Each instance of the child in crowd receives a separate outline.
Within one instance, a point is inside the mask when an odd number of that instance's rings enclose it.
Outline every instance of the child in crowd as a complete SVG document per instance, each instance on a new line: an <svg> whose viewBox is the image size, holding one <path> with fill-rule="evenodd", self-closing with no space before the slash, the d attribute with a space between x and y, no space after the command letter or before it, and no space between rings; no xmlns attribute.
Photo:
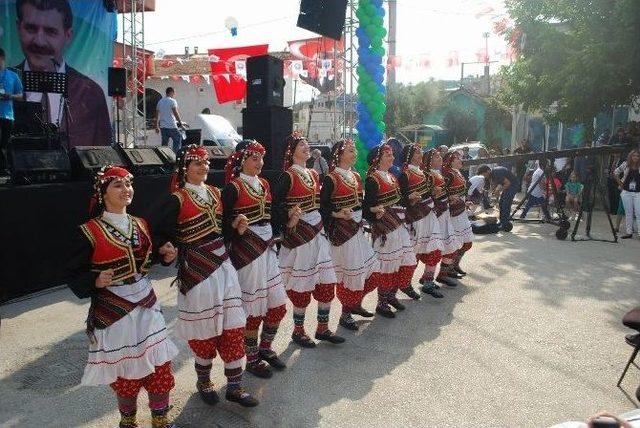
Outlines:
<svg viewBox="0 0 640 428"><path fill-rule="evenodd" d="M566 199L566 206L570 212L573 212L576 216L580 210L580 203L584 186L583 184L578 181L578 177L575 171L570 174L569 181L565 183Z"/></svg>

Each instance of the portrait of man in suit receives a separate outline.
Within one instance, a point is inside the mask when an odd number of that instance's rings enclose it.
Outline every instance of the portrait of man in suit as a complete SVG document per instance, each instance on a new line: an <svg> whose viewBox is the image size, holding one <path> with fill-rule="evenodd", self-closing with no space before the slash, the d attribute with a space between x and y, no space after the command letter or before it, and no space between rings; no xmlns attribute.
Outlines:
<svg viewBox="0 0 640 428"><path fill-rule="evenodd" d="M108 145L111 141L111 131L109 114L103 90L96 82L72 67L65 61L64 50L73 41L73 14L68 0L16 0L17 27L21 48L26 60L15 67L20 71L39 71L65 73L67 75L68 103L65 110L60 94L48 94L43 100L43 93L29 92L25 93L27 101L41 102L48 113L48 121L58 125L63 133L68 135L70 147L81 145Z"/></svg>

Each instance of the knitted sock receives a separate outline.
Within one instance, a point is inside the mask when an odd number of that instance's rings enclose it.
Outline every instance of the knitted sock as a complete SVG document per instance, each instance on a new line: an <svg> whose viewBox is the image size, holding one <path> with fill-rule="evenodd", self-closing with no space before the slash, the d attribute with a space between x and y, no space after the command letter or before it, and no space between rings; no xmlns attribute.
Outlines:
<svg viewBox="0 0 640 428"><path fill-rule="evenodd" d="M157 394L153 393L149 393L149 406L151 410L152 418L152 428L166 428L167 425L169 425L169 420L167 416L169 409L169 393L163 393Z"/></svg>
<svg viewBox="0 0 640 428"><path fill-rule="evenodd" d="M318 302L317 323L317 333L322 333L326 332L329 328L328 328L330 308L330 303Z"/></svg>
<svg viewBox="0 0 640 428"><path fill-rule="evenodd" d="M245 351L248 365L252 364L256 364L258 361L258 339L257 341L258 334L258 330L245 330Z"/></svg>
<svg viewBox="0 0 640 428"><path fill-rule="evenodd" d="M232 368L226 368L225 366L224 373L227 378L227 391L233 391L241 387L242 378L243 374L243 370L242 367Z"/></svg>
<svg viewBox="0 0 640 428"><path fill-rule="evenodd" d="M306 308L302 308L294 307L293 312L294 328L293 335L306 335L304 325Z"/></svg>
<svg viewBox="0 0 640 428"><path fill-rule="evenodd" d="M202 365L197 362L194 364L197 377L197 386L205 388L209 386L210 382L210 375L212 367L212 364Z"/></svg>
<svg viewBox="0 0 640 428"><path fill-rule="evenodd" d="M279 325L270 325L264 324L261 335L261 339L259 347L261 351L271 351L271 345L276 335Z"/></svg>
<svg viewBox="0 0 640 428"><path fill-rule="evenodd" d="M125 426L135 426L137 423L136 417L137 409L137 397L128 397L117 395L118 406L121 417L120 425Z"/></svg>
<svg viewBox="0 0 640 428"><path fill-rule="evenodd" d="M379 288L378 291L378 298L377 307L380 308L387 308L388 306L389 293L388 291L384 291Z"/></svg>

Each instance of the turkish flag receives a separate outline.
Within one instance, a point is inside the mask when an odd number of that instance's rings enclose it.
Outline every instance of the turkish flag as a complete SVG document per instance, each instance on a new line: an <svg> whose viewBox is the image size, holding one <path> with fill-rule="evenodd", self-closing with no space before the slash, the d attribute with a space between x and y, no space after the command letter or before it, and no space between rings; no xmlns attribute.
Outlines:
<svg viewBox="0 0 640 428"><path fill-rule="evenodd" d="M243 99L246 95L246 81L244 77L236 73L236 61L246 61L246 59L253 56L266 55L268 52L268 45L256 45L234 48L210 49L208 51L209 58L215 59L210 62L214 87L219 104L231 101Z"/></svg>

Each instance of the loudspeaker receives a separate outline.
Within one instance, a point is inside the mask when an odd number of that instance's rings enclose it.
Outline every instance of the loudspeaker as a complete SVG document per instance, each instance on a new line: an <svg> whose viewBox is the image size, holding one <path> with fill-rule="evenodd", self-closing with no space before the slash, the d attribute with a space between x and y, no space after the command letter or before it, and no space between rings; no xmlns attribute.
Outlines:
<svg viewBox="0 0 640 428"><path fill-rule="evenodd" d="M126 86L127 82L126 69L124 68L108 67L108 95L112 97L126 97Z"/></svg>
<svg viewBox="0 0 640 428"><path fill-rule="evenodd" d="M327 37L337 40L341 39L345 21L346 15L347 0L301 0L300 11L297 23L297 26Z"/></svg>
<svg viewBox="0 0 640 428"><path fill-rule="evenodd" d="M264 169L277 169L281 170L283 166L283 159L286 148L285 142L285 138L291 134L293 129L293 117L291 109L282 107L271 106L263 109L255 109L247 108L243 109L243 137L246 139L254 139L265 146L266 152L264 159Z"/></svg>
<svg viewBox="0 0 640 428"><path fill-rule="evenodd" d="M83 180L92 180L99 169L107 165L126 166L124 161L116 150L110 146L75 146L70 153L70 160L74 179Z"/></svg>
<svg viewBox="0 0 640 428"><path fill-rule="evenodd" d="M249 57L247 60L247 108L263 108L273 106L278 106L282 107L284 102L284 88L285 82L283 76L283 61L275 57L268 55Z"/></svg>
<svg viewBox="0 0 640 428"><path fill-rule="evenodd" d="M164 146L155 146L154 149L159 158L163 161L164 165L164 169L166 173L173 172L175 167L176 159L176 155L170 147Z"/></svg>
<svg viewBox="0 0 640 428"><path fill-rule="evenodd" d="M229 147L211 146L202 146L207 150L209 155L210 165L210 170L223 170L226 164L228 157L233 153L233 149Z"/></svg>
<svg viewBox="0 0 640 428"><path fill-rule="evenodd" d="M166 173L164 162L156 152L155 148L149 147L138 147L136 148L120 148L119 150L126 163L126 166L134 176L143 175L153 175Z"/></svg>
<svg viewBox="0 0 640 428"><path fill-rule="evenodd" d="M25 149L13 144L9 150L10 170L13 184L33 184L63 182L68 181L71 177L71 169L69 157L66 151L60 147L52 149Z"/></svg>

